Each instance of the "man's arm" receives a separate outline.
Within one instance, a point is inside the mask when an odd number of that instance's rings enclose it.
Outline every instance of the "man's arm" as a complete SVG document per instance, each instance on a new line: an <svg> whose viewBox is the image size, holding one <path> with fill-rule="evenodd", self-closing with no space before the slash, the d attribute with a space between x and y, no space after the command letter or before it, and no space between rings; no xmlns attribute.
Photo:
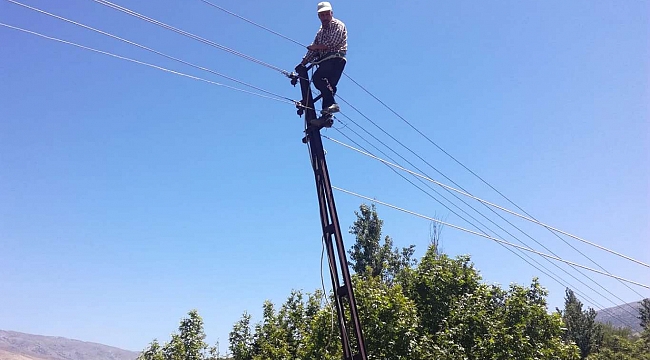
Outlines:
<svg viewBox="0 0 650 360"><path fill-rule="evenodd" d="M312 44L312 45L307 46L308 50L314 51L321 50L328 50L329 48L329 46L322 44Z"/></svg>
<svg viewBox="0 0 650 360"><path fill-rule="evenodd" d="M312 60L317 53L318 48L313 48L316 46L322 46L320 45L315 45L318 41L318 39L319 35L321 31L320 28L316 35L312 44L312 45L307 46L308 51L304 57L303 58L301 62L302 65L305 65Z"/></svg>

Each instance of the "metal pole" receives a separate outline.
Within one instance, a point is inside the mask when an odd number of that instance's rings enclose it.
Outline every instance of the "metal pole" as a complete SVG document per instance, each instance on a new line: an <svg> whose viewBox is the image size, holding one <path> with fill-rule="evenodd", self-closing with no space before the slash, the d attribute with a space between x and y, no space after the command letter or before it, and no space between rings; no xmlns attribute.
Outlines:
<svg viewBox="0 0 650 360"><path fill-rule="evenodd" d="M296 69L297 74L293 78L293 82L300 81L302 100L297 114L305 113L306 129L306 135L303 141L309 144L312 165L316 183L322 229L330 267L330 272L334 292L342 344L344 360L367 360L367 355L352 284L338 217L336 209L320 133L320 127L310 126L310 121L316 119L316 114L307 68L299 65ZM351 345L343 303L347 302L350 313L350 328L356 343L354 349Z"/></svg>

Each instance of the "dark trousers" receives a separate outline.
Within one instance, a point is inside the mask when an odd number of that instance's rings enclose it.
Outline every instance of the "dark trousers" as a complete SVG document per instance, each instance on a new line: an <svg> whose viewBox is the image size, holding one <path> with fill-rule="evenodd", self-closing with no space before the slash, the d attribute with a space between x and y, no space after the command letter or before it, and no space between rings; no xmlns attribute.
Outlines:
<svg viewBox="0 0 650 360"><path fill-rule="evenodd" d="M335 103L334 96L336 93L338 83L346 64L345 60L341 58L335 58L333 59L327 60L319 64L318 68L313 75L313 80L314 86L322 93L322 108L324 109Z"/></svg>

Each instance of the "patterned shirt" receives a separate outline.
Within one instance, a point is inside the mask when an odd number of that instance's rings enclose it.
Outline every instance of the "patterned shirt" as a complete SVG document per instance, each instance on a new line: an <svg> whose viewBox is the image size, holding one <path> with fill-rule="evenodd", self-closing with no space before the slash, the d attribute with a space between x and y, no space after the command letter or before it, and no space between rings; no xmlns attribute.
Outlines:
<svg viewBox="0 0 650 360"><path fill-rule="evenodd" d="M308 51L304 58L308 61L312 61L315 57L319 57L328 53L342 51L347 51L347 30L344 23L337 19L333 18L326 27L321 26L317 33L313 43L315 45L328 45L328 50L319 50L315 51L309 50Z"/></svg>

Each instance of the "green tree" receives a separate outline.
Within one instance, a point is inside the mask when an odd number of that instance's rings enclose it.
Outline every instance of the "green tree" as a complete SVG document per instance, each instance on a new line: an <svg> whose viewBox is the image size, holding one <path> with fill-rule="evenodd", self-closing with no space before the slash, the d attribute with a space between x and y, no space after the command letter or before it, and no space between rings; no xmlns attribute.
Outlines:
<svg viewBox="0 0 650 360"><path fill-rule="evenodd" d="M137 360L164 360L164 358L161 347L156 338L149 345L147 349L143 350L138 356Z"/></svg>
<svg viewBox="0 0 650 360"><path fill-rule="evenodd" d="M383 221L379 218L374 205L369 206L362 204L359 209L359 211L355 211L356 219L349 232L355 236L355 242L349 251L351 267L355 273L364 276L380 277L385 280L390 282L403 270L414 264L413 258L414 250L414 245L401 249L393 248L393 240L388 236L384 237L383 245L381 241Z"/></svg>
<svg viewBox="0 0 650 360"><path fill-rule="evenodd" d="M185 347L181 338L178 334L171 334L171 340L163 346L162 351L164 360L184 360L186 355Z"/></svg>
<svg viewBox="0 0 650 360"><path fill-rule="evenodd" d="M205 341L204 325L203 320L196 310L191 310L186 318L181 319L178 329L178 333L172 333L170 341L161 346L157 340L153 340L146 349L140 353L138 360L219 360L218 347L210 347Z"/></svg>
<svg viewBox="0 0 650 360"><path fill-rule="evenodd" d="M204 324L203 320L196 310L192 310L188 313L188 317L181 320L179 327L179 339L182 343L184 351L184 360L202 360L207 353L208 345L205 341Z"/></svg>
<svg viewBox="0 0 650 360"><path fill-rule="evenodd" d="M251 316L245 312L240 320L234 324L232 331L229 334L229 348L234 360L252 360L253 352L253 335L251 331L250 324Z"/></svg>
<svg viewBox="0 0 650 360"><path fill-rule="evenodd" d="M546 300L547 293L535 278L529 288L513 285L506 291L497 286L484 284L468 256L460 256L454 259L442 254L432 245L410 277L407 293L415 303L420 320L420 338L427 354L433 358L456 359L578 359L577 347L562 342L562 321L559 314L548 314Z"/></svg>
<svg viewBox="0 0 650 360"><path fill-rule="evenodd" d="M504 295L503 300L496 303L500 304L493 313L495 322L499 325L496 330L497 336L495 343L500 344L496 349L496 357L500 359L506 359L514 357L529 359L575 359L579 357L578 350L575 346L562 342L562 319L559 313L549 314L546 302L547 290L542 287L535 277L529 287L512 284Z"/></svg>
<svg viewBox="0 0 650 360"><path fill-rule="evenodd" d="M646 298L641 301L639 311L639 317L638 317L641 322L640 324L642 328L647 330L648 329L648 325L650 325L650 299Z"/></svg>
<svg viewBox="0 0 650 360"><path fill-rule="evenodd" d="M321 307L322 292L318 291L305 296L302 292L294 290L277 312L273 303L266 301L263 306L263 316L262 321L256 324L251 332L250 316L246 312L234 326L230 334L230 349L233 360L284 359L305 359L316 358L325 359L336 359L328 354L336 354L336 344L332 344L332 330L326 330L330 319L331 309Z"/></svg>
<svg viewBox="0 0 650 360"><path fill-rule="evenodd" d="M453 259L444 254L438 254L436 249L430 246L415 270L410 271L406 281L405 289L407 296L415 302L421 324L429 334L436 334L440 329L443 322L449 313L451 305L466 294L471 294L478 288L481 278L470 262L469 256L463 256Z"/></svg>
<svg viewBox="0 0 650 360"><path fill-rule="evenodd" d="M318 310L309 319L309 334L305 337L300 359L305 359L340 360L342 357L342 353L340 335L338 327L336 311L334 307L334 300L332 296L330 301L326 302L324 306L318 306Z"/></svg>
<svg viewBox="0 0 650 360"><path fill-rule="evenodd" d="M572 290L567 287L566 291L564 312L561 314L567 329L564 335L564 340L572 341L577 345L580 350L581 359L585 359L590 354L597 351L602 341L602 327L599 323L595 322L596 312L591 307L587 310L583 311L582 304L577 298Z"/></svg>
<svg viewBox="0 0 650 360"><path fill-rule="evenodd" d="M275 310L274 304L267 300L263 305L263 320L255 326L255 330L253 346L253 360L281 360L290 358L289 344L286 341L287 336L285 330L280 326L278 316Z"/></svg>
<svg viewBox="0 0 650 360"><path fill-rule="evenodd" d="M618 328L607 324L603 326L603 340L598 352L589 356L588 360L650 360L650 349L645 348L643 338L637 334L632 333L631 329L625 328Z"/></svg>
<svg viewBox="0 0 650 360"><path fill-rule="evenodd" d="M362 278L356 275L353 280L359 313L367 348L372 350L372 359L380 359L407 360L421 358L422 349L419 345L420 341L418 331L419 319L415 303L404 294L400 285L390 286L376 277Z"/></svg>
<svg viewBox="0 0 650 360"><path fill-rule="evenodd" d="M424 359L466 360L547 359L577 360L580 356L580 349L569 340L563 342L563 322L561 313L548 314L546 299L547 293L535 278L529 287L513 285L506 289L484 283L468 256L451 258L442 252L435 241L431 244L418 265L412 259L413 247L395 250L388 236L381 245L381 228L383 224L373 206L362 205L351 231L356 237L356 243L349 249L355 274L352 280L369 359ZM309 359L338 360L342 358L341 341L333 299L323 305L321 300L326 299L320 291L306 297L294 290L278 310L271 302L264 302L262 320L252 328L247 314L232 328L230 349L235 360L260 360ZM349 317L350 311L345 307L343 312Z"/></svg>

